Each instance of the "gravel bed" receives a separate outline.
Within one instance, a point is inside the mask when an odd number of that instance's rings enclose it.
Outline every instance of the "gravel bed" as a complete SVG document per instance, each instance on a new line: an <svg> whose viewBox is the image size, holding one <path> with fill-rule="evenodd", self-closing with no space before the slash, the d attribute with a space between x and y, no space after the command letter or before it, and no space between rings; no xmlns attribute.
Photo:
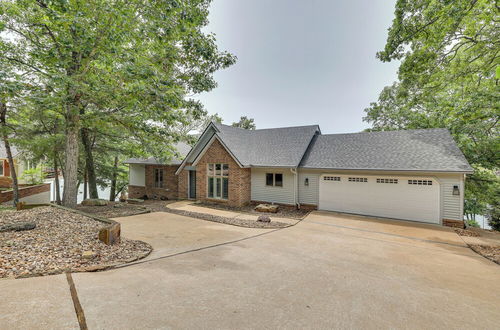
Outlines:
<svg viewBox="0 0 500 330"><path fill-rule="evenodd" d="M454 229L457 234L461 236L472 237L477 237L481 236L480 234L474 231L464 229L456 228Z"/></svg>
<svg viewBox="0 0 500 330"><path fill-rule="evenodd" d="M194 205L196 205L217 209L225 210L229 211L242 212L255 215L268 215L272 217L280 217L289 218L293 219L300 220L304 219L311 211L302 209L298 210L292 207L279 206L277 213L273 213L259 212L254 209L256 205L248 205L240 207L234 207L222 204L211 203L203 202L199 202Z"/></svg>
<svg viewBox="0 0 500 330"><path fill-rule="evenodd" d="M470 248L477 253L491 260L500 265L500 246L479 245L473 244L469 244Z"/></svg>
<svg viewBox="0 0 500 330"><path fill-rule="evenodd" d="M283 228L291 226L290 224L284 223L277 221L272 221L268 223L250 220L230 218L200 213L174 209L165 208L167 213L168 212L180 215L199 219L216 222L220 223L233 225L242 227L255 228Z"/></svg>
<svg viewBox="0 0 500 330"><path fill-rule="evenodd" d="M76 209L89 214L95 215L106 218L113 218L129 216L151 212L151 208L147 207L146 205L136 204L130 204L119 202L109 202L109 204L105 206L91 206L77 205ZM162 205L166 203L164 201Z"/></svg>
<svg viewBox="0 0 500 330"><path fill-rule="evenodd" d="M140 204L131 204L116 202L106 206L79 206L76 208L82 211L109 218L130 216L143 213L154 212L167 212L195 218L210 221L243 227L254 228L282 228L290 226L290 224L277 221L275 221L275 214L268 214L274 219L269 223L258 222L251 220L239 219L217 216L201 213L167 208L166 205L177 201L175 200L167 201L153 200L147 200ZM267 214L259 212L254 212L260 215ZM112 205L119 205L117 208Z"/></svg>
<svg viewBox="0 0 500 330"><path fill-rule="evenodd" d="M145 242L131 240L121 237L121 243L109 246L98 240L98 232L105 224L75 213L51 207L40 207L28 210L0 212L0 224L28 221L35 222L36 228L32 230L0 233L0 278L5 277L11 278L48 275L65 272L92 271L99 270L114 265L133 261L147 256L152 250L151 246ZM96 255L88 260L81 255L87 251L91 251Z"/></svg>

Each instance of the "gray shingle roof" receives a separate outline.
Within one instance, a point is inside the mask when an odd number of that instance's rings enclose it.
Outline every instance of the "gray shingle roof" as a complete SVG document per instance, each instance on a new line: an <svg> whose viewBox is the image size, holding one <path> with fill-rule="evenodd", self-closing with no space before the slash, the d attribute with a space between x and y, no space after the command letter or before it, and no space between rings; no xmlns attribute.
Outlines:
<svg viewBox="0 0 500 330"><path fill-rule="evenodd" d="M421 129L415 130L369 132L346 134L318 135L301 162L301 167L307 168L334 169L396 170L433 171L466 172L473 170L457 146L447 129Z"/></svg>
<svg viewBox="0 0 500 330"><path fill-rule="evenodd" d="M191 146L183 142L178 142L174 147L179 155L179 157L175 157L166 162L163 162L153 157L146 158L129 158L122 163L126 164L132 164L155 165L181 165L182 161L187 154L191 150Z"/></svg>
<svg viewBox="0 0 500 330"><path fill-rule="evenodd" d="M297 167L299 164L311 140L319 129L318 125L251 130L242 129L217 123L214 124L218 130L217 134L225 145L243 166L264 166Z"/></svg>

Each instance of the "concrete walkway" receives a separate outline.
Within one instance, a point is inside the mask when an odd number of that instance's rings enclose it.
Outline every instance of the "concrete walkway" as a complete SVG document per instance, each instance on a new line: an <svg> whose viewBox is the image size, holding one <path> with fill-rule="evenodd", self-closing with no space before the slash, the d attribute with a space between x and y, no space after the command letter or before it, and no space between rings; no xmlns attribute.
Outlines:
<svg viewBox="0 0 500 330"><path fill-rule="evenodd" d="M188 201L181 201L172 203L167 205L167 209L168 208L190 212L205 214L209 214L209 215L229 218L238 219L250 220L257 221L259 215L240 212L232 211L200 206L193 201L186 200ZM270 216L273 222L274 221L295 225L300 220L282 217L277 217L270 213L262 213Z"/></svg>

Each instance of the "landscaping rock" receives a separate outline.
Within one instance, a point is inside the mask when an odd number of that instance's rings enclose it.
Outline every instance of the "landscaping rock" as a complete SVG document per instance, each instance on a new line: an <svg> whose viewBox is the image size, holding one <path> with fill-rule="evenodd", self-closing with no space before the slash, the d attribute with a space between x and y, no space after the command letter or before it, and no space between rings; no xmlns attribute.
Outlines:
<svg viewBox="0 0 500 330"><path fill-rule="evenodd" d="M259 212L277 213L279 208L279 206L278 205L266 204L260 204L255 207L255 210Z"/></svg>
<svg viewBox="0 0 500 330"><path fill-rule="evenodd" d="M260 215L257 220L259 222L269 223L271 222L271 218L269 216L265 215Z"/></svg>
<svg viewBox="0 0 500 330"><path fill-rule="evenodd" d="M139 199L129 198L128 200L127 198L127 203L132 204L140 204L144 203L144 199Z"/></svg>
<svg viewBox="0 0 500 330"><path fill-rule="evenodd" d="M82 254L82 258L87 259L89 260L94 258L96 257L96 253L92 251L84 251Z"/></svg>
<svg viewBox="0 0 500 330"><path fill-rule="evenodd" d="M33 222L14 222L16 223L11 223L5 224L0 226L0 232L15 231L20 231L31 230L35 228L36 228L36 224Z"/></svg>
<svg viewBox="0 0 500 330"><path fill-rule="evenodd" d="M144 257L150 253L152 248L148 243L121 238L117 244L109 245L104 244L97 238L99 230L106 226L103 222L97 221L83 215L54 207L47 206L21 211L0 211L0 226L18 222L32 222L36 224L36 230L1 232L0 237L0 278L11 278L57 274L69 271L74 272L85 271L89 267L99 267L103 268L113 265ZM96 254L93 258L87 259L83 256L83 251L90 251Z"/></svg>
<svg viewBox="0 0 500 330"><path fill-rule="evenodd" d="M83 201L82 201L81 205L88 206L104 206L108 205L109 201L102 199L87 199Z"/></svg>

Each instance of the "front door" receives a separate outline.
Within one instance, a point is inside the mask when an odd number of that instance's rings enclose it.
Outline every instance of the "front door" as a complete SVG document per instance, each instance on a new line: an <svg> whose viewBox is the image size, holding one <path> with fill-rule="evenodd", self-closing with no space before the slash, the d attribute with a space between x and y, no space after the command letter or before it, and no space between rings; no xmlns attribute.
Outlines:
<svg viewBox="0 0 500 330"><path fill-rule="evenodd" d="M195 199L196 197L196 171L190 170L189 173L189 190L188 194L190 199Z"/></svg>

